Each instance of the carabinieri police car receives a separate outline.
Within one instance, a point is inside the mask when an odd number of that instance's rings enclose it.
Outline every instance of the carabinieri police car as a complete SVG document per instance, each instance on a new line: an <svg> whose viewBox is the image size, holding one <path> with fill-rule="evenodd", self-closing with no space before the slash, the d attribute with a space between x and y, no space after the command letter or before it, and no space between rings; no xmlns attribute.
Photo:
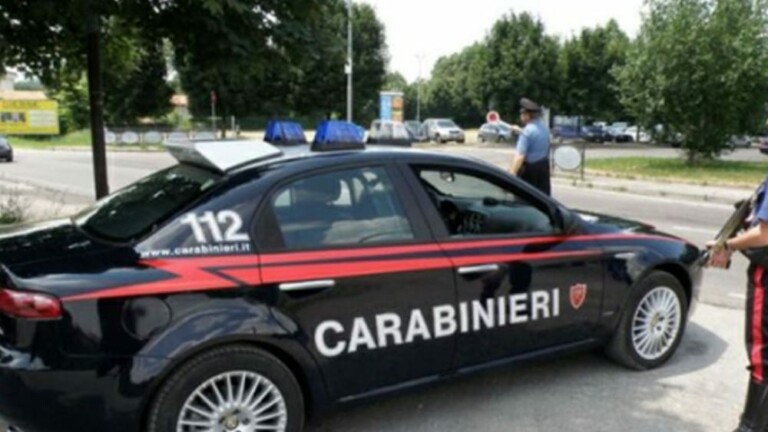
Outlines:
<svg viewBox="0 0 768 432"><path fill-rule="evenodd" d="M441 154L394 148L280 148L257 141L171 142L168 147L179 163L117 192L70 219L5 230L0 239L0 417L23 431L197 432L301 431L306 413L491 367L603 347L612 358L633 369L655 368L666 362L679 346L701 278L697 247L637 222L572 211L497 168L478 161Z"/></svg>

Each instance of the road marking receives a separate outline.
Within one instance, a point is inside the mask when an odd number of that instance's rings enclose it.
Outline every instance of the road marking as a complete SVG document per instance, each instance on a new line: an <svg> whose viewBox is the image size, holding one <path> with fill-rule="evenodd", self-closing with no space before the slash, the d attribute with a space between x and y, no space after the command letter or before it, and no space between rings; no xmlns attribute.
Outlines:
<svg viewBox="0 0 768 432"><path fill-rule="evenodd" d="M692 206L697 208L706 207L717 209L733 209L733 205L708 202L703 202L692 198L689 200L684 198L676 199L665 197L649 195L645 195L640 193L628 192L621 192L595 188L590 189L582 187L574 186L567 184L553 184L553 188L556 193L558 189L568 189L582 192L588 192L591 194L601 194L618 196L636 201L639 200L662 202L678 205Z"/></svg>
<svg viewBox="0 0 768 432"><path fill-rule="evenodd" d="M718 228L700 228L681 226L674 226L673 225L672 230L682 231L695 232L711 234L718 233L716 232L720 229Z"/></svg>
<svg viewBox="0 0 768 432"><path fill-rule="evenodd" d="M728 293L728 297L729 297L741 300L746 300L747 297L746 294L738 293Z"/></svg>

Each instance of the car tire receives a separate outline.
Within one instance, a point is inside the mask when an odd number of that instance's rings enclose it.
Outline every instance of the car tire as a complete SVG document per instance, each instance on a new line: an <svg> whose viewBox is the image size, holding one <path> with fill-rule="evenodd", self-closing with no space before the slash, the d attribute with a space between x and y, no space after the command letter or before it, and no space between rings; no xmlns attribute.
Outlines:
<svg viewBox="0 0 768 432"><path fill-rule="evenodd" d="M303 396L299 385L290 370L274 356L257 348L237 345L215 349L197 356L182 365L170 376L157 393L152 403L147 420L147 432L162 432L179 430L178 426L183 416L190 421L233 422L231 429L237 429L237 425L245 425L261 419L263 426L285 426L284 430L288 432L299 432L303 429L305 413ZM223 407L230 398L243 400L244 408L230 407L222 414L215 413L214 408ZM266 397L254 409L246 407L262 396ZM236 389L231 396L227 391L230 385ZM209 419L200 414L200 410L211 415ZM207 395L208 402L196 394ZM217 396L214 390L218 390L221 395Z"/></svg>
<svg viewBox="0 0 768 432"><path fill-rule="evenodd" d="M625 367L636 370L647 370L660 367L672 357L679 346L687 323L688 301L680 281L669 273L654 271L637 284L630 295L617 328L606 350L607 354L614 360Z"/></svg>

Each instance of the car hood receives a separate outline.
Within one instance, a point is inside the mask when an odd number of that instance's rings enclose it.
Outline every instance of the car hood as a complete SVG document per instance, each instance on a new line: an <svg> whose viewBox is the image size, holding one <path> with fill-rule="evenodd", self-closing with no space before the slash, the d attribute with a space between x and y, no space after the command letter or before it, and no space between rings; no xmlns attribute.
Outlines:
<svg viewBox="0 0 768 432"><path fill-rule="evenodd" d="M591 232L603 234L604 233L619 233L644 234L659 235L681 240L679 237L659 231L653 226L648 224L632 220L593 212L574 210L574 213L580 217L590 229Z"/></svg>
<svg viewBox="0 0 768 432"><path fill-rule="evenodd" d="M95 242L78 229L70 220L64 219L32 224L18 225L0 228L0 265L11 266L43 261L64 259L79 255L101 251L110 247Z"/></svg>

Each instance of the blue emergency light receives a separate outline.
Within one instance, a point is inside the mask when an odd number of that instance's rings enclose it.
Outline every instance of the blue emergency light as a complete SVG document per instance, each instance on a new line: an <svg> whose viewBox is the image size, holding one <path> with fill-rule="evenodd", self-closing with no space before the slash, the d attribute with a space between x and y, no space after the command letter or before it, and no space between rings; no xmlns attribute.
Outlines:
<svg viewBox="0 0 768 432"><path fill-rule="evenodd" d="M311 147L312 151L356 150L365 148L364 139L364 130L353 123L342 121L323 121L317 128L315 138Z"/></svg>
<svg viewBox="0 0 768 432"><path fill-rule="evenodd" d="M287 121L273 120L268 123L264 140L269 143L282 146L291 145L307 144L307 140L303 129L299 123L292 121Z"/></svg>

